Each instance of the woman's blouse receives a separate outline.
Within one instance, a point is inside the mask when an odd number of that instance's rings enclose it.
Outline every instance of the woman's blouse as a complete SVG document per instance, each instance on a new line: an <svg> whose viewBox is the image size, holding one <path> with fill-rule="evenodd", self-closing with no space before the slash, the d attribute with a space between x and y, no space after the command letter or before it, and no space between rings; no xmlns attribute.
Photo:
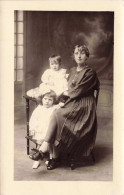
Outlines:
<svg viewBox="0 0 124 195"><path fill-rule="evenodd" d="M99 83L96 73L93 69L88 66L84 66L82 70L77 72L76 67L72 68L70 74L68 84L68 88L69 96L72 100L73 99L80 97L91 95L93 95L94 89L97 89L99 87Z"/></svg>

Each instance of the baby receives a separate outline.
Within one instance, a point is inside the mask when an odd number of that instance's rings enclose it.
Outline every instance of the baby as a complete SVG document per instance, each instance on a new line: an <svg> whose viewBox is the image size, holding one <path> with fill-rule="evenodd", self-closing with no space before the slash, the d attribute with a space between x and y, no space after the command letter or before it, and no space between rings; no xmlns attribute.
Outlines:
<svg viewBox="0 0 124 195"><path fill-rule="evenodd" d="M47 86L56 93L57 97L59 97L63 92L67 91L68 87L67 86L67 80L68 74L66 74L66 69L61 68L61 57L58 55L54 55L49 58L49 60L50 68L45 71L42 76L41 79L42 82L38 88L32 89L27 92L27 95L30 97L36 98L40 95L42 95L42 93L46 87Z"/></svg>
<svg viewBox="0 0 124 195"><path fill-rule="evenodd" d="M44 94L41 96L39 96L38 100L39 104L35 109L32 114L29 123L29 128L30 134L32 137L32 139L35 139L37 143L41 145L43 141L46 134L46 133L48 126L50 118L54 110L60 108L60 106L59 105L55 105L56 97L56 95L54 91L47 89L42 92ZM40 160L38 161L34 161L33 167L31 168L35 169L39 167L40 165ZM50 145L49 150L50 155L50 159L54 158L53 157L53 147L54 146Z"/></svg>

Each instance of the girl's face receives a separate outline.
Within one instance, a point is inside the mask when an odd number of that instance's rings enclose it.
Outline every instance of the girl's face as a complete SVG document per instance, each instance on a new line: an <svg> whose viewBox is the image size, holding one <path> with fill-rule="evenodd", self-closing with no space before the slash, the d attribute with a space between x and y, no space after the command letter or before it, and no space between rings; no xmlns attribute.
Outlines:
<svg viewBox="0 0 124 195"><path fill-rule="evenodd" d="M42 103L44 107L48 108L52 106L53 104L53 97L48 96L50 95L45 95L42 100Z"/></svg>
<svg viewBox="0 0 124 195"><path fill-rule="evenodd" d="M53 61L55 60L50 60L50 68L55 71L58 71L60 67L60 66L59 62Z"/></svg>
<svg viewBox="0 0 124 195"><path fill-rule="evenodd" d="M80 48L76 48L74 52L74 58L77 64L82 65L87 59L87 55L86 57L85 51Z"/></svg>

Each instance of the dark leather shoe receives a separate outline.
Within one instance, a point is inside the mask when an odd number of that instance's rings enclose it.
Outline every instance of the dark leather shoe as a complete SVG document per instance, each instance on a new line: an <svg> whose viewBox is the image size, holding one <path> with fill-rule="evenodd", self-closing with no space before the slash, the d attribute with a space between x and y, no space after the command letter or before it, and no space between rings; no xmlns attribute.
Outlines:
<svg viewBox="0 0 124 195"><path fill-rule="evenodd" d="M40 152L39 151L37 148L35 148L30 149L36 153L36 152Z"/></svg>
<svg viewBox="0 0 124 195"><path fill-rule="evenodd" d="M30 159L38 161L39 159L43 160L44 156L44 154L40 151L39 151L35 153L30 155L29 156Z"/></svg>

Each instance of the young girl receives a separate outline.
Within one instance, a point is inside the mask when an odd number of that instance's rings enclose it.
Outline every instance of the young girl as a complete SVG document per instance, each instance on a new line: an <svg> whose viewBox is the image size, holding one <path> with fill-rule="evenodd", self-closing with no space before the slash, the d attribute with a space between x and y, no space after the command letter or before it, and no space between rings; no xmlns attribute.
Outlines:
<svg viewBox="0 0 124 195"><path fill-rule="evenodd" d="M43 92L43 96L38 98L39 105L37 107L33 112L30 119L29 124L30 135L31 135L33 140L34 138L37 142L37 144L41 144L42 143L46 133L48 126L50 118L52 114L55 109L59 108L58 105L56 105L54 104L56 99L56 95L54 91L47 89ZM53 150L52 143L49 147L50 158L53 158ZM40 160L36 161L35 161L32 168L35 169L40 165Z"/></svg>
<svg viewBox="0 0 124 195"><path fill-rule="evenodd" d="M55 91L56 95L59 96L65 91L67 90L67 78L66 69L61 68L61 57L58 55L54 55L49 58L50 69L47 69L43 74L41 78L42 84L41 82L40 86L34 89L29 90L27 93L28 96L31 97L36 98L40 95L42 95L42 93L46 87L48 85L51 90Z"/></svg>

